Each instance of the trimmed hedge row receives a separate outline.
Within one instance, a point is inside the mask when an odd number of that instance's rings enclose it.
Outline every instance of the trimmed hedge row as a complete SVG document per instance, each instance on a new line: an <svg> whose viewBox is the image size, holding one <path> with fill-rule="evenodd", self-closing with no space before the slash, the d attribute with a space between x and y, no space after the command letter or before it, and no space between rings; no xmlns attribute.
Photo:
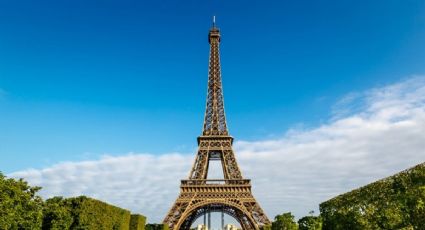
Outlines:
<svg viewBox="0 0 425 230"><path fill-rule="evenodd" d="M100 201L83 196L65 199L61 197L56 197L46 200L43 214L43 229L47 230L60 229L68 229L103 230L144 230L145 217L140 215L134 215L132 219L129 211L124 209L119 208Z"/></svg>
<svg viewBox="0 0 425 230"><path fill-rule="evenodd" d="M146 217L138 214L133 214L132 216L131 214L130 225L130 230L144 230L145 228L146 221Z"/></svg>
<svg viewBox="0 0 425 230"><path fill-rule="evenodd" d="M347 193L338 196L320 204L320 210L323 221L323 229L341 230L346 229L358 230L371 229L425 229L425 162L414 167L387 178L375 182Z"/></svg>

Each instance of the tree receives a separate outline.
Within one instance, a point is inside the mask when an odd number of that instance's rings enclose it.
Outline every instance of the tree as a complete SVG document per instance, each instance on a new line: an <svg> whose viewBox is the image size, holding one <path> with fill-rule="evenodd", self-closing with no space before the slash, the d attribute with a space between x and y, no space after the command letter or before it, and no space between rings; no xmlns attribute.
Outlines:
<svg viewBox="0 0 425 230"><path fill-rule="evenodd" d="M288 213L284 213L276 216L274 221L272 224L272 230L298 230L298 226L294 219L294 217L289 211Z"/></svg>
<svg viewBox="0 0 425 230"><path fill-rule="evenodd" d="M321 217L315 216L305 216L298 220L299 230L321 230L322 228L322 221Z"/></svg>
<svg viewBox="0 0 425 230"><path fill-rule="evenodd" d="M40 229L42 222L42 200L36 193L42 188L38 187L30 187L27 182L22 179L17 180L10 178L9 179L0 172L0 229Z"/></svg>
<svg viewBox="0 0 425 230"><path fill-rule="evenodd" d="M43 221L42 230L57 230L70 229L73 222L73 218L70 207L69 202L61 197L54 197L45 201L43 211Z"/></svg>

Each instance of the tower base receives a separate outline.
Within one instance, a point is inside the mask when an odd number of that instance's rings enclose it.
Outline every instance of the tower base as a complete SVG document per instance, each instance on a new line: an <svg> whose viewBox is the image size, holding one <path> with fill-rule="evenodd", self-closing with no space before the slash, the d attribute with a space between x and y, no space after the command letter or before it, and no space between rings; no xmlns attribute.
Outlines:
<svg viewBox="0 0 425 230"><path fill-rule="evenodd" d="M246 179L238 179L236 180L181 180L180 194L172 207L164 219L163 223L169 225L170 229L177 230L189 230L194 221L203 215L210 212L223 212L235 218L244 230L257 230L261 227L271 223L251 193L251 187L250 180Z"/></svg>

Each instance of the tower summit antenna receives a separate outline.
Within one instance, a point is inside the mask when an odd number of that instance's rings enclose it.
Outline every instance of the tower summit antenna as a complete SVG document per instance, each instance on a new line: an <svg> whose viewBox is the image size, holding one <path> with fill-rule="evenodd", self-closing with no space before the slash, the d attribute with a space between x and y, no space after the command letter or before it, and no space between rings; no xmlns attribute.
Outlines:
<svg viewBox="0 0 425 230"><path fill-rule="evenodd" d="M213 27L215 27L216 19L215 14L213 17Z"/></svg>

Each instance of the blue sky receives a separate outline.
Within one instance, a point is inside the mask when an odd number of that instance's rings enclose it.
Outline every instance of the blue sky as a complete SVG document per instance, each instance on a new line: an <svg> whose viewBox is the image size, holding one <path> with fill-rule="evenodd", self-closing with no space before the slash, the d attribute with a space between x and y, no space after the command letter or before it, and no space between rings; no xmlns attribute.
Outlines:
<svg viewBox="0 0 425 230"><path fill-rule="evenodd" d="M7 173L28 168L41 168L58 162L96 159L103 154L120 155L130 152L160 154L172 152L192 153L196 147L196 138L201 132L205 103L208 61L208 48L207 35L212 15L216 15L222 35L221 55L226 111L231 134L237 139L251 141L282 136L289 128L298 126L309 127L320 125L330 119L332 106L347 93L361 91L398 81L406 76L425 73L425 1L415 1L182 1L6 1L0 3L0 170Z"/></svg>

